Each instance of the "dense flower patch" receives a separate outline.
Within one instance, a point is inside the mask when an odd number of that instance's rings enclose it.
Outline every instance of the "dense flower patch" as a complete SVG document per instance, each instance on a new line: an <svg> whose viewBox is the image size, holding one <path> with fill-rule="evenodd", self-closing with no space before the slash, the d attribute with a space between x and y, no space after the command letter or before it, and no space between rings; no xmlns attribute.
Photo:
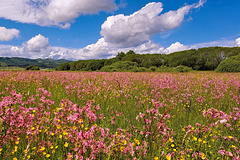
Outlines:
<svg viewBox="0 0 240 160"><path fill-rule="evenodd" d="M240 127L240 74L224 74L203 72L182 74L156 73L112 73L90 72L18 72L6 71L0 73L0 159L118 159L215 159L239 159L240 149L239 143Z"/></svg>

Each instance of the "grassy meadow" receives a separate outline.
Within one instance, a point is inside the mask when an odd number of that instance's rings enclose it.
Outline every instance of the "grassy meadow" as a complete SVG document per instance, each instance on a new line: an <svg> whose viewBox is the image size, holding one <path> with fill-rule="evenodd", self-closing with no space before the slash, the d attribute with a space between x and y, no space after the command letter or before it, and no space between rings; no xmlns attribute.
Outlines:
<svg viewBox="0 0 240 160"><path fill-rule="evenodd" d="M55 160L70 159L99 159L104 160L149 159L156 160L165 159L169 160L206 159L219 159L223 160L228 159L238 160L240 152L240 73L197 72L193 73L140 73L120 72L116 73L92 72L81 72L7 71L0 71L0 159L9 160L28 159L39 160L50 159Z"/></svg>

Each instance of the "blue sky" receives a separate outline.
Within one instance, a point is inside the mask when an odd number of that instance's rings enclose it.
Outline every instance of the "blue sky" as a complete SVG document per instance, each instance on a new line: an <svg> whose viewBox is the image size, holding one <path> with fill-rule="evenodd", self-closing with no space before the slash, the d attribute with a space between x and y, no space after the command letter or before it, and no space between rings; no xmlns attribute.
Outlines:
<svg viewBox="0 0 240 160"><path fill-rule="evenodd" d="M163 0L159 1L139 0L67 0L1 0L0 11L0 56L5 57L46 58L78 60L81 59L90 59L109 58L115 56L118 52L122 51L126 52L131 49L140 54L151 53L167 54L178 51L195 48L214 46L225 46L227 47L240 46L240 1L236 0Z"/></svg>

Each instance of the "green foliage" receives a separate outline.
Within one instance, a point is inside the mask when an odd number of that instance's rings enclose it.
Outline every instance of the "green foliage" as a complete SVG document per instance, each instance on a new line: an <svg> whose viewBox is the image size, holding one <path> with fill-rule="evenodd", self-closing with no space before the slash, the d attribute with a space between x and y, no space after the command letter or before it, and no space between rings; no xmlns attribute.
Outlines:
<svg viewBox="0 0 240 160"><path fill-rule="evenodd" d="M185 66L181 65L178 66L173 69L178 72L187 72L192 71L192 68L190 67Z"/></svg>
<svg viewBox="0 0 240 160"><path fill-rule="evenodd" d="M176 67L180 65L191 67L195 70L214 70L221 62L223 60L232 56L234 56L240 53L240 47L235 47L231 48L227 47L209 47L207 48L201 48L197 50L194 49L178 52L173 53L166 56L166 65L170 67Z"/></svg>
<svg viewBox="0 0 240 160"><path fill-rule="evenodd" d="M95 71L100 70L105 64L106 59L105 61L105 59L102 59L98 60L81 60L73 62L72 62L68 65L70 65L70 70L75 71Z"/></svg>
<svg viewBox="0 0 240 160"><path fill-rule="evenodd" d="M126 53L126 57L128 55L136 54L134 51L130 50Z"/></svg>
<svg viewBox="0 0 240 160"><path fill-rule="evenodd" d="M137 65L137 64L136 62L120 61L119 62L115 62L115 63L109 66L104 66L100 71L108 72L115 71L128 71L133 69L138 66Z"/></svg>
<svg viewBox="0 0 240 160"><path fill-rule="evenodd" d="M123 57L122 61L129 61L138 63L139 66L148 68L152 66L160 67L161 66L164 64L164 59L165 55L163 54L141 54L143 55L137 54L128 54L127 56L127 53L125 57Z"/></svg>
<svg viewBox="0 0 240 160"><path fill-rule="evenodd" d="M155 66L151 66L149 69L150 72L155 72L157 69L157 67Z"/></svg>
<svg viewBox="0 0 240 160"><path fill-rule="evenodd" d="M66 71L70 70L70 64L66 62L61 64L59 64L61 65L57 67L56 70L62 71Z"/></svg>
<svg viewBox="0 0 240 160"><path fill-rule="evenodd" d="M37 66L34 66L30 65L26 67L25 70L39 70L41 69Z"/></svg>
<svg viewBox="0 0 240 160"><path fill-rule="evenodd" d="M41 69L37 66L33 66L31 70L39 70Z"/></svg>
<svg viewBox="0 0 240 160"><path fill-rule="evenodd" d="M240 72L240 54L236 55L238 56L234 56L229 58L222 61L216 69L217 72Z"/></svg>
<svg viewBox="0 0 240 160"><path fill-rule="evenodd" d="M126 56L124 52L121 52L117 54L116 59L119 61L121 61L123 57L125 57Z"/></svg>
<svg viewBox="0 0 240 160"><path fill-rule="evenodd" d="M92 60L81 60L74 62L69 63L70 69L66 70L79 71L108 71L106 72L113 71L122 71L143 72L147 71L154 72L168 72L166 71L173 72L188 72L192 70L215 70L223 60L227 59L240 53L240 47L235 47L231 48L227 47L210 47L204 48L187 50L179 52L172 53L167 55L165 54L137 54L131 50L126 53L122 52L119 52L116 57L110 59ZM235 67L237 62L234 62ZM135 65L129 65L130 63ZM60 70L58 66L59 71Z"/></svg>

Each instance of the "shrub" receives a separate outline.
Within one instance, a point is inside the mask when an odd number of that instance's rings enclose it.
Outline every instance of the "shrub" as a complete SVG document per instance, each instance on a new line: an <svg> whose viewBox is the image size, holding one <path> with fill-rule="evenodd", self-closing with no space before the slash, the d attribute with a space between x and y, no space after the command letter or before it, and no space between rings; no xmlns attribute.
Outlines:
<svg viewBox="0 0 240 160"><path fill-rule="evenodd" d="M240 72L240 54L236 55L238 56L234 56L224 60L220 63L216 69L217 72Z"/></svg>
<svg viewBox="0 0 240 160"><path fill-rule="evenodd" d="M155 66L151 66L148 70L151 72L155 72L157 69L157 67Z"/></svg>
<svg viewBox="0 0 240 160"><path fill-rule="evenodd" d="M174 69L174 67L160 66L162 67L157 68L156 72L176 72Z"/></svg>
<svg viewBox="0 0 240 160"><path fill-rule="evenodd" d="M106 72L117 71L129 71L135 68L136 66L137 68L137 64L136 62L122 61L118 61L120 62L116 62L111 65L106 66L102 67L100 71Z"/></svg>
<svg viewBox="0 0 240 160"><path fill-rule="evenodd" d="M178 66L173 69L178 72L187 72L192 71L192 68L190 67L185 66L181 65Z"/></svg>
<svg viewBox="0 0 240 160"><path fill-rule="evenodd" d="M31 70L39 70L41 69L37 66L33 66Z"/></svg>
<svg viewBox="0 0 240 160"><path fill-rule="evenodd" d="M39 70L41 69L37 66L34 66L30 65L25 68L27 70Z"/></svg>

